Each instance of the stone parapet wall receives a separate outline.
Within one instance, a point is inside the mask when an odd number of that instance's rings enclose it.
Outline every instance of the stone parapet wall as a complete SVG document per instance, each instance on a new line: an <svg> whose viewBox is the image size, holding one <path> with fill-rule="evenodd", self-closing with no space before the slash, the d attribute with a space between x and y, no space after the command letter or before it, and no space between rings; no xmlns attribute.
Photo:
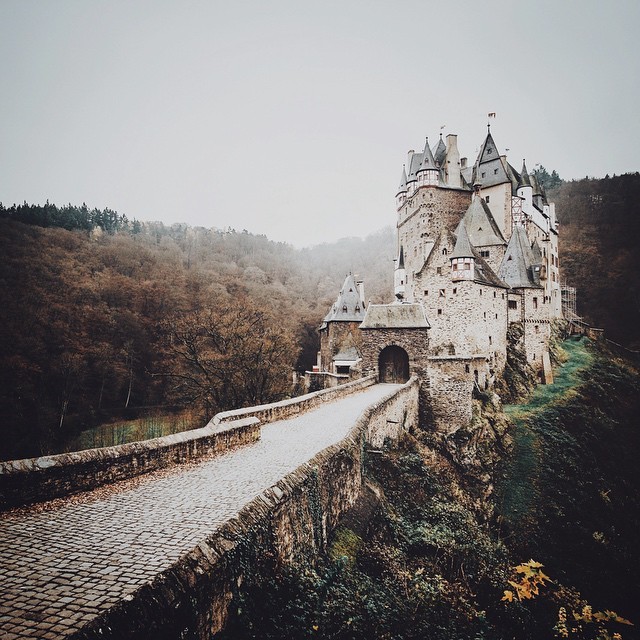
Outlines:
<svg viewBox="0 0 640 640"><path fill-rule="evenodd" d="M208 425L202 428L149 440L108 447L6 462L0 462L0 510L75 494L146 473L210 456L260 439L260 420L250 416L223 425Z"/></svg>
<svg viewBox="0 0 640 640"><path fill-rule="evenodd" d="M71 495L168 467L207 457L260 439L260 424L298 415L328 401L349 395L375 383L375 378L371 376L335 388L319 391L276 403L219 413L203 428L139 442L29 459L0 462L0 510Z"/></svg>
<svg viewBox="0 0 640 640"><path fill-rule="evenodd" d="M325 389L275 403L223 412L216 414L209 423L216 425L247 417L257 417L261 423L267 423L292 417L314 408L323 403L347 396L374 384L377 379L372 375L333 388Z"/></svg>
<svg viewBox="0 0 640 640"><path fill-rule="evenodd" d="M238 514L155 579L91 622L80 631L70 636L70 640L115 639L143 640L152 637L167 640L182 638L208 640L224 627L232 601L237 598L242 589L271 575L281 563L313 558L326 546L328 538L343 513L353 506L362 489L365 445L382 442L386 438L397 439L403 431L417 426L418 382L415 378L365 410L345 439L321 452L247 504Z"/></svg>

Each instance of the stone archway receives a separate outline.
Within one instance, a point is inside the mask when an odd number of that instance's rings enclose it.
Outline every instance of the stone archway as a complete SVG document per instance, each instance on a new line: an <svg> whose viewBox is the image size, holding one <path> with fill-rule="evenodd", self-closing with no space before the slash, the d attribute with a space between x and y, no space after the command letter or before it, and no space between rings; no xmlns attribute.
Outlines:
<svg viewBox="0 0 640 640"><path fill-rule="evenodd" d="M395 345L385 347L380 353L378 359L379 381L386 383L406 383L409 379L409 356L405 350Z"/></svg>

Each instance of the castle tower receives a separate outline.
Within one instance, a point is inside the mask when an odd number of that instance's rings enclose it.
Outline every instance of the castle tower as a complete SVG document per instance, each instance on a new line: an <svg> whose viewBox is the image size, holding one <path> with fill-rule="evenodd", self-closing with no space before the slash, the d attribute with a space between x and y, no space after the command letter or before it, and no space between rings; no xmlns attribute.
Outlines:
<svg viewBox="0 0 640 640"><path fill-rule="evenodd" d="M522 211L524 214L531 215L533 204L533 188L528 173L524 158L517 190L517 195L523 200L522 205ZM520 221L514 220L514 224Z"/></svg>
<svg viewBox="0 0 640 640"><path fill-rule="evenodd" d="M439 170L428 143L428 139L427 137L422 157L422 161L416 173L418 181L418 187L425 186L437 186L439 183Z"/></svg>
<svg viewBox="0 0 640 640"><path fill-rule="evenodd" d="M458 229L456 243L451 258L451 278L453 282L464 280L475 280L475 258L465 226L462 222Z"/></svg>
<svg viewBox="0 0 640 640"><path fill-rule="evenodd" d="M399 209L403 205L407 198L407 178L406 169L403 164L403 167L401 179L396 196L396 207Z"/></svg>

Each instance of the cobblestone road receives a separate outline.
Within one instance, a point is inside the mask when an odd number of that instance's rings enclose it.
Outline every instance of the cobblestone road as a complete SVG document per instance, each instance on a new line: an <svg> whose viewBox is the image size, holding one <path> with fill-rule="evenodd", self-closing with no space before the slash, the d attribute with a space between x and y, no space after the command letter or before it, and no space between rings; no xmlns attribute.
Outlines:
<svg viewBox="0 0 640 640"><path fill-rule="evenodd" d="M71 633L153 578L239 511L247 502L323 449L343 438L365 408L390 392L396 385L377 385L292 419L264 425L260 441L201 463L143 477L130 487L124 486L93 492L44 510L38 507L0 515L0 638L59 638Z"/></svg>

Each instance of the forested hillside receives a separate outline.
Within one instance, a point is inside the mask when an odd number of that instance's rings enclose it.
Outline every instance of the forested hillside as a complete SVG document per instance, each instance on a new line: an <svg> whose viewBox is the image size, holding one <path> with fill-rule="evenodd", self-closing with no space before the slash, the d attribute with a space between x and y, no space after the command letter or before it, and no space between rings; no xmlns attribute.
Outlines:
<svg viewBox="0 0 640 640"><path fill-rule="evenodd" d="M549 199L555 201L560 225L560 262L562 277L568 284L577 288L577 301L578 313L595 326L603 328L610 339L635 349L640 349L640 273L637 269L640 253L640 174L636 173L600 179L586 178L582 180L567 182L548 192Z"/></svg>
<svg viewBox="0 0 640 640"><path fill-rule="evenodd" d="M195 407L195 426L217 411L279 399L291 392L291 369L311 367L318 347L316 330L349 272L365 274L367 298L378 301L391 298L393 236L390 227L363 239L350 239L302 250L249 233L130 221L115 212L68 206L61 209L48 204L44 207L24 206L0 209L0 249L3 259L0 269L0 408L4 419L0 451L4 459L44 454L81 430L112 418Z"/></svg>
<svg viewBox="0 0 640 640"><path fill-rule="evenodd" d="M244 231L192 228L184 224L141 223L109 209L101 210L80 206L28 205L0 207L0 248L3 258L0 268L0 402L4 429L0 453L3 458L39 455L68 440L81 430L115 418L190 408L195 410L194 426L216 411L280 398L290 392L291 368L308 369L314 363L318 345L317 328L349 271L365 278L366 297L380 303L392 299L394 235L390 226L363 239L351 238L302 250ZM549 199L556 202L560 229L560 254L563 279L578 290L578 312L613 340L635 349L640 348L640 279L635 267L640 257L640 173L563 183L554 171L548 175Z"/></svg>

